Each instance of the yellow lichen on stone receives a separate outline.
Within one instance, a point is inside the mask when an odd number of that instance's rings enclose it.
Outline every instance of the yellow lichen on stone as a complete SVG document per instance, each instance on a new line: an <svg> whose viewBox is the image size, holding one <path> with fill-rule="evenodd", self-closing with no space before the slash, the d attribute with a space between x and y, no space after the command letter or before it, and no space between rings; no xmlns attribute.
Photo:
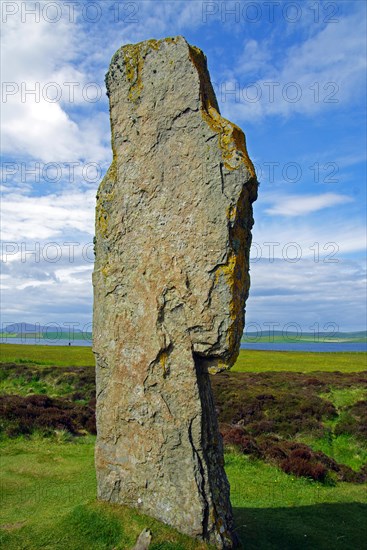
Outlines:
<svg viewBox="0 0 367 550"><path fill-rule="evenodd" d="M232 285L233 283L233 274L235 266L236 260L236 256L232 253L231 253L226 263L227 264L220 265L216 271L215 272L215 285L217 284L219 279L220 275L223 275L227 283L227 284Z"/></svg>
<svg viewBox="0 0 367 550"><path fill-rule="evenodd" d="M110 166L106 174L105 180L107 181L110 180L115 181L117 177L117 156L116 151L114 145L112 147L113 154L113 158Z"/></svg>
<svg viewBox="0 0 367 550"><path fill-rule="evenodd" d="M170 37L160 40L153 39L135 44L128 44L122 48L126 72L126 77L130 84L129 98L132 102L136 102L139 98L142 90L142 74L145 58L150 50L158 50L162 43L167 42L177 43L178 37L173 38Z"/></svg>
<svg viewBox="0 0 367 550"><path fill-rule="evenodd" d="M197 69L200 81L200 87L201 115L210 128L218 135L218 145L221 151L224 167L232 171L245 166L251 178L256 179L255 169L248 155L244 133L238 126L221 116L207 69L205 56L199 48L189 46L190 56L192 62ZM215 273L214 286L218 284L219 278L223 277L230 290L231 297L229 307L230 322L227 334L227 345L229 352L232 356L225 368L230 368L236 358L235 356L236 344L239 337L238 333L239 329L238 318L243 314L241 306L241 291L246 285L246 279L245 267L246 263L245 251L241 248L236 254L233 248L229 255L226 264L219 266ZM227 208L226 217L232 224L231 242L243 242L246 237L243 233L243 229L236 223L236 219L241 217L241 198L237 205L232 205ZM220 365L211 367L214 371L222 370Z"/></svg>
<svg viewBox="0 0 367 550"><path fill-rule="evenodd" d="M249 157L246 146L245 136L242 130L235 124L229 121L220 115L218 105L211 85L206 63L206 57L200 49L194 46L189 46L190 56L191 60L198 71L200 82L201 110L202 116L212 130L213 130L219 135L219 146L222 152L224 166L229 170L234 170L239 168L243 163L249 172L251 177L255 177L255 170L252 162Z"/></svg>
<svg viewBox="0 0 367 550"><path fill-rule="evenodd" d="M221 360L216 360L216 362L215 364L208 367L208 373L213 375L228 369L229 367L227 363Z"/></svg>
<svg viewBox="0 0 367 550"><path fill-rule="evenodd" d="M105 237L107 233L108 225L107 218L107 214L102 207L100 210L97 215L97 218L98 228L102 236Z"/></svg>
<svg viewBox="0 0 367 550"><path fill-rule="evenodd" d="M135 45L128 45L123 48L123 52L126 71L126 77L130 84L130 88L128 97L131 101L136 102L140 95L142 87L142 72L144 60L143 59L143 52L141 51L142 47L140 43ZM147 49L145 44L143 48Z"/></svg>
<svg viewBox="0 0 367 550"><path fill-rule="evenodd" d="M102 267L101 271L104 277L107 278L110 273L110 266L108 263Z"/></svg>
<svg viewBox="0 0 367 550"><path fill-rule="evenodd" d="M108 183L106 182L114 181L116 177L116 158L114 158L100 186L99 190L100 196L97 201L96 211L97 227L102 237L106 238L108 231L108 222L109 216L107 208L108 203L112 202L114 199L114 189L108 192L104 191L104 186Z"/></svg>
<svg viewBox="0 0 367 550"><path fill-rule="evenodd" d="M251 177L255 177L255 172L254 167L247 153L245 138L244 134L238 126L221 116L215 107L203 104L202 109L203 117L211 128L219 134L219 146L222 152L224 166L229 170L235 170L239 168L243 163L249 172Z"/></svg>
<svg viewBox="0 0 367 550"><path fill-rule="evenodd" d="M220 277L223 277L230 290L231 296L229 306L229 315L231 322L228 328L227 337L227 341L228 349L231 350L234 342L234 335L233 331L238 311L238 306L236 305L235 292L235 277L236 267L238 263L238 257L232 252L229 256L227 262L219 267L215 272L214 284L216 287L219 281ZM219 367L219 365L216 365L216 371Z"/></svg>
<svg viewBox="0 0 367 550"><path fill-rule="evenodd" d="M162 351L159 357L159 361L161 366L163 370L163 375L165 376L168 372L167 364L168 354L166 351Z"/></svg>
<svg viewBox="0 0 367 550"><path fill-rule="evenodd" d="M246 270L246 261L244 248L242 246L236 254L233 249L228 256L226 263L218 266L214 274L214 286L218 285L220 278L223 278L228 287L230 292L229 315L230 320L227 333L227 346L230 353L234 351L236 347L238 325L237 321L240 315L242 315L241 300L239 294L241 290L245 286ZM240 225L236 223L236 219L239 209L233 206L227 209L227 219L230 219L234 226L231 238L232 241L236 240L243 241L244 235L240 235L243 230ZM221 370L230 368L237 357L233 355L228 363L218 364L213 368L213 373Z"/></svg>
<svg viewBox="0 0 367 550"><path fill-rule="evenodd" d="M237 208L236 207L231 205L227 208L226 215L227 219L231 222L234 222L236 217L237 212Z"/></svg>

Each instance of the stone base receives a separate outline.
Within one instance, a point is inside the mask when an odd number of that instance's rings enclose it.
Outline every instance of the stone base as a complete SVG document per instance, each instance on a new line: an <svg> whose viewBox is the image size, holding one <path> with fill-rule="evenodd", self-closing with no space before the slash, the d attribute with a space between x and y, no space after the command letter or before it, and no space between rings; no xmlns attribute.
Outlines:
<svg viewBox="0 0 367 550"><path fill-rule="evenodd" d="M224 470L222 440L218 428L209 375L199 355L193 358L188 352L184 360L181 349L178 353L172 348L167 359L170 369L169 375L162 377L162 367L159 360L150 366L142 386L133 388L128 381L116 382L116 387L126 399L126 407L121 405L109 408L107 402L98 407L98 435L96 447L96 464L99 498L110 502L129 505L174 527L186 534L209 542L219 548L233 548L232 530L233 526L228 483ZM109 431L103 428L110 425Z"/></svg>

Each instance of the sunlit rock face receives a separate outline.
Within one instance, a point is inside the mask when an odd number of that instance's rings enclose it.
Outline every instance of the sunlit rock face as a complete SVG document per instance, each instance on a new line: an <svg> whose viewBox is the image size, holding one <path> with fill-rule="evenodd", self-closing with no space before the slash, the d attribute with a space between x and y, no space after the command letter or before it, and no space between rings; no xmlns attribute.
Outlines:
<svg viewBox="0 0 367 550"><path fill-rule="evenodd" d="M253 166L247 153L244 135L240 128L221 117L211 83L204 54L180 36L157 41L153 40L122 47L113 57L106 79L110 108L113 160L97 194L94 287L94 347L97 375L97 424L96 463L99 499L136 507L187 534L211 542L219 548L233 548L232 517L228 483L223 466L223 451L210 384L209 374L231 367L237 357L244 324L244 308L249 288L248 265L253 221L251 204L256 198L257 184Z"/></svg>

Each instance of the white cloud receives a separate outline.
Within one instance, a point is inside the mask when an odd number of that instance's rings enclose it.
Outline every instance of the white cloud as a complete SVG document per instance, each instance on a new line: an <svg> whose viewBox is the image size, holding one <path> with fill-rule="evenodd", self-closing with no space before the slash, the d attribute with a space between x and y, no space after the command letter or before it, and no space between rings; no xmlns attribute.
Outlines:
<svg viewBox="0 0 367 550"><path fill-rule="evenodd" d="M48 82L57 82L64 94L58 103L50 103L41 96L38 104L30 96L22 103L20 93L9 97L3 117L3 142L6 146L5 152L22 161L30 157L45 162L95 161L105 166L110 159L109 124L106 98L102 97L100 105L86 102L81 91L88 81L101 84L111 56L124 43L192 31L202 24L202 2L159 2L155 0L132 3L137 6L137 22L129 24L126 20L113 21L112 2L103 2L103 21L89 25L79 16L76 24L64 18L57 24L22 22L16 17L9 18L9 23L3 26L3 80L30 88L38 81L42 90ZM363 320L364 272L362 262L348 263L347 255L361 252L365 244L365 228L357 219L331 218L330 206L342 205L352 198L335 192L318 195L279 195L262 193L255 208L261 213L255 216L254 240L261 248L262 260L252 262L252 289L247 306L249 316L263 321L274 319L284 323L294 320L309 324L326 319L351 326ZM4 189L2 216L5 243L14 242L15 247L2 266L3 308L9 322L90 321L92 300L91 261L83 255L83 247L90 244L94 230L95 189L77 183L43 196L32 196L29 183L20 182L18 173ZM363 19L359 14L340 18L338 25L314 25L310 31L304 26L301 39L283 41L276 21L271 33L247 40L234 72L222 72L218 81L232 80L243 88L255 78L263 93L261 102L225 102L223 111L235 111L235 118L257 119L270 115L308 114L316 115L328 107L336 110L339 105L353 106L361 91L364 76ZM218 28L209 26L202 29L216 37L207 44L216 52L217 58L208 59L214 63L229 52ZM301 88L303 97L297 102L285 101L282 92L285 84L296 81ZM51 240L62 248L63 254L56 263L46 260L42 251ZM333 90L322 88L326 82L337 82L339 104L326 104L323 99ZM78 82L74 105L70 104L64 82ZM354 152L339 159L339 165L352 165L361 158ZM62 244L67 241L79 242L72 262L67 248ZM296 249L286 245L295 241L301 248L302 258L296 262L291 261ZM267 101L268 81L280 83L274 90L274 101ZM270 249L264 243L279 242L275 249L275 262L266 257ZM41 244L41 259L24 252L33 250L36 242ZM316 89L308 88L319 81L320 101L315 101ZM330 256L330 243L336 245L336 256ZM238 24L235 33L240 34L244 27ZM229 67L226 56L223 61L224 71ZM312 217L312 213L321 211L324 216ZM294 44L285 50L284 42ZM324 145L332 151L333 142ZM320 154L330 161L324 149ZM337 259L335 264L324 260Z"/></svg>
<svg viewBox="0 0 367 550"><path fill-rule="evenodd" d="M338 262L349 255L364 252L367 246L367 240L365 220L353 217L347 220L339 215L330 213L330 217L318 216L314 218L300 217L284 217L280 220L276 217L270 217L262 215L260 201L255 206L255 224L252 232L253 238L252 258L257 261L261 258L269 260L272 254L274 258L285 259L289 243L296 243L300 249L302 258L317 258L321 262L328 262L328 258L333 259L332 253L334 248ZM296 249L289 246L289 257L296 256ZM279 243L273 245L264 243Z"/></svg>
<svg viewBox="0 0 367 550"><path fill-rule="evenodd" d="M325 326L328 322L336 325L338 330L359 330L363 329L365 318L366 288L366 273L362 262L342 260L337 263L316 262L311 259L303 259L295 264L283 259L279 259L274 262L264 261L251 264L251 285L250 294L246 308L247 314L245 323L258 323L263 330L267 330L266 323L277 323L274 330L281 330L289 323L296 323L304 330L308 330L317 323L321 332L329 330Z"/></svg>
<svg viewBox="0 0 367 550"><path fill-rule="evenodd" d="M24 321L45 323L51 321L64 322L68 321L87 322L91 320L92 291L91 274L93 267L91 263L87 266L70 265L61 269L58 264L51 266L46 263L35 265L30 258L27 264L14 265L11 271L12 283L7 285L5 280L2 289L2 300L3 322L20 322ZM47 270L49 276L45 274L44 279L40 279L40 270ZM63 272L55 278L53 268Z"/></svg>
<svg viewBox="0 0 367 550"><path fill-rule="evenodd" d="M94 234L95 189L91 189L83 193L76 191L58 195L53 194L37 197L28 197L15 194L7 194L2 201L2 237L4 241L18 242L24 240L33 242L73 234L86 234L90 236Z"/></svg>
<svg viewBox="0 0 367 550"><path fill-rule="evenodd" d="M20 253L4 259L1 267L2 275L1 280L3 323L21 322L26 321L33 323L38 322L42 324L49 322L71 322L88 323L91 319L92 290L91 277L93 266L92 254L89 246L88 256L83 253L83 243L71 249L64 245L62 239L56 242L60 252L57 261L47 261L47 242L40 242L40 255ZM27 241L27 249L31 251L35 243Z"/></svg>
<svg viewBox="0 0 367 550"><path fill-rule="evenodd" d="M349 105L359 99L363 98L365 87L366 59L365 13L363 3L354 3L354 13L340 17L337 23L317 27L318 31L306 37L304 41L294 44L279 55L279 45L274 42L276 35L267 37L261 41L250 40L245 42L244 51L240 58L231 79L222 83L223 90L234 90L236 85L239 93L223 95L222 109L229 118L241 118L245 120L254 120L271 115L288 116L292 114L302 114L313 115L326 110L335 110L338 105ZM251 77L253 73L261 71L262 76L254 81Z"/></svg>
<svg viewBox="0 0 367 550"><path fill-rule="evenodd" d="M180 1L176 2L135 2L116 13L116 2L100 3L101 20L97 23L89 23L83 10L84 6L72 6L76 13L75 20L71 20L65 2L59 1L61 20L56 23L49 23L41 16L37 23L31 15L23 24L21 17L25 2L21 3L18 13L9 17L3 28L2 58L4 62L2 76L7 97L3 107L2 125L3 153L8 154L13 158L32 157L45 162L73 162L84 159L105 165L110 160L108 108L103 79L112 55L122 44L143 40L154 36L159 38L185 28L200 25L202 16L201 3ZM102 120L95 105L91 100L100 93L99 107L105 111ZM61 95L57 102L52 101L56 89ZM85 111L82 116L74 114L76 107ZM26 92L36 89L36 96ZM86 89L91 83L93 88ZM57 87L48 87L52 83Z"/></svg>
<svg viewBox="0 0 367 550"><path fill-rule="evenodd" d="M95 78L91 81L86 73L75 67L79 47L83 39L83 30L75 23L71 24L65 17L55 24L47 23L42 16L39 22L29 19L26 24L21 21L21 9L18 14L8 18L8 22L3 24L2 61L3 98L1 127L3 147L3 153L8 154L13 158L32 157L47 162L69 162L81 159L98 162L106 162L109 158L109 147L106 143L109 137L108 115L103 125L98 119L99 115L90 99L94 98L98 91L97 87L88 90L93 94L88 96L84 86L91 82L95 83ZM76 107L87 108L88 124L81 125L68 114L68 110ZM106 102L101 82L97 82L102 101ZM54 93L58 94L57 101L54 101ZM74 98L71 89L75 91Z"/></svg>
<svg viewBox="0 0 367 550"><path fill-rule="evenodd" d="M272 55L271 48L268 40L259 41L254 39L245 40L243 52L239 60L239 63L236 67L236 74L244 74L248 77L253 74L257 74L260 69L262 73L266 70L270 70L271 66L271 61Z"/></svg>
<svg viewBox="0 0 367 550"><path fill-rule="evenodd" d="M271 203L271 206L265 209L265 212L271 215L292 216L300 216L309 214L327 208L346 203L353 202L352 198L346 195L334 193L327 193L315 195L285 195L268 193L262 196L262 203Z"/></svg>

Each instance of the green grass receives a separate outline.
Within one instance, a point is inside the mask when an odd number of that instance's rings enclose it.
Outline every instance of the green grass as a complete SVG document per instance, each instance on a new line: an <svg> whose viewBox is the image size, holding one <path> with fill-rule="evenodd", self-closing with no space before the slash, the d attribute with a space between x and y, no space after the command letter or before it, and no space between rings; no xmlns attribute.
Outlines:
<svg viewBox="0 0 367 550"><path fill-rule="evenodd" d="M314 450L323 452L341 464L344 464L350 467L356 471L359 471L361 467L367 463L367 450L366 445L350 434L333 434L331 430L328 434L321 438L314 438L310 436L303 436L298 438L298 440L309 445Z"/></svg>
<svg viewBox="0 0 367 550"><path fill-rule="evenodd" d="M367 399L367 390L362 387L351 387L347 388L332 388L330 392L320 394L320 397L330 400L334 404L338 410L342 408L350 406L360 400Z"/></svg>
<svg viewBox="0 0 367 550"><path fill-rule="evenodd" d="M361 485L341 482L334 486L330 486L313 481L306 478L300 478L286 474L274 466L235 452L225 453L226 470L231 486L231 499L233 507L256 508L272 508L302 506L307 506L326 503L358 502L367 504L366 485Z"/></svg>
<svg viewBox="0 0 367 550"><path fill-rule="evenodd" d="M335 371L348 372L359 372L367 369L367 354L363 352L336 352L330 353L278 351L241 350L238 358L232 369L233 372L253 372L276 371L307 372L324 371L331 372Z"/></svg>
<svg viewBox="0 0 367 550"><path fill-rule="evenodd" d="M44 395L46 394L52 397L55 392L54 388L46 382L35 377L30 380L26 380L24 377L20 376L20 377L11 379L1 380L0 378L0 394L13 395L18 395L25 396L33 394L40 394ZM59 395L61 391L57 391L57 395Z"/></svg>
<svg viewBox="0 0 367 550"><path fill-rule="evenodd" d="M0 442L1 462L0 476L1 499L0 508L1 546L14 550L40 548L70 550L113 550L127 550L133 546L139 533L148 526L154 534L150 550L186 550L207 548L170 528L129 508L97 502L95 497L94 440L92 436L74 438L63 432L56 432L51 439L36 433L29 439L5 439ZM333 486L287 475L272 465L233 452L226 454L226 469L232 488L231 496L236 522L236 529L244 548L265 550L358 549L364 546L367 535L364 521L367 511L366 484L338 483ZM31 393L46 393L50 395L66 395L75 391L73 374L53 369L43 377L38 375L49 365L61 366L94 366L94 358L90 347L0 344L1 361L18 363L19 376L5 378L0 381L0 392L24 395ZM233 370L239 372L287 371L310 373L317 371L338 371L350 373L366 370L366 353L315 353L242 350ZM331 432L320 438L309 436L308 444L315 450L321 450L338 461L358 470L367 460L367 450L353 435L332 433L337 420L325 420ZM320 385L320 395L333 402L340 412L365 397L362 387L332 387L329 393ZM22 373L26 363L31 364L31 376ZM276 391L275 383L269 379L266 383L274 385L272 392Z"/></svg>
<svg viewBox="0 0 367 550"><path fill-rule="evenodd" d="M72 393L74 389L72 385L66 381L61 380L57 384L53 383L52 379L41 380L34 377L33 379L29 380L28 381L21 377L15 379L0 380L0 395L17 395L21 396L38 395L47 395L50 397L69 397Z"/></svg>
<svg viewBox="0 0 367 550"><path fill-rule="evenodd" d="M29 364L49 365L70 366L87 366L96 364L91 347L85 346L57 346L18 344L0 344L0 362L9 362Z"/></svg>
<svg viewBox="0 0 367 550"><path fill-rule="evenodd" d="M94 464L94 438L90 436L68 442L61 436L52 440L34 436L29 440L21 439L4 441L0 447L2 457L1 480L1 510L0 523L2 536L1 545L9 549L40 548L69 550L100 549L118 549L125 550L132 547L143 528L150 528L155 536L151 548L156 549L163 548L180 550L206 548L200 544L170 528L127 507L110 505L96 502L96 484Z"/></svg>
<svg viewBox="0 0 367 550"><path fill-rule="evenodd" d="M238 534L248 550L300 549L337 550L364 548L367 533L365 519L367 504L365 486L341 483L334 487L327 486L304 479L296 478L287 475L273 467L262 462L251 460L241 455L230 454L226 456L226 469L231 485L231 499L234 511Z"/></svg>
<svg viewBox="0 0 367 550"><path fill-rule="evenodd" d="M235 372L291 371L296 372L330 371L353 372L359 372L367 369L367 354L362 352L344 352L326 353L304 352L263 351L257 350L241 350L236 363L232 369ZM10 362L46 365L75 366L87 366L96 364L90 347L74 346L53 346L10 344L0 344L0 362Z"/></svg>
<svg viewBox="0 0 367 550"><path fill-rule="evenodd" d="M28 440L22 439L4 441L0 447L2 455L1 482L1 510L2 546L10 549L41 548L69 550L106 549L127 550L133 546L139 533L146 527L153 531L152 550L180 550L206 548L203 544L197 543L170 528L127 507L98 503L95 498L94 437L81 438L68 443L62 433L50 440L35 436ZM232 500L236 521L236 530L245 549L329 549L362 548L365 540L364 515L367 509L365 486L343 483L330 487L284 474L274 467L234 453L226 453L226 469L231 485Z"/></svg>
<svg viewBox="0 0 367 550"><path fill-rule="evenodd" d="M60 366L28 365L18 363L15 367L11 364L3 364L0 368L0 395L13 395L26 396L38 394L47 395L50 397L67 397L71 398L72 394L82 389L83 392L78 400L84 400L86 403L95 393L94 367L76 367L72 368Z"/></svg>
<svg viewBox="0 0 367 550"><path fill-rule="evenodd" d="M350 387L348 388L332 388L330 392L320 394L320 397L324 398L332 402L337 408L339 416L336 418L323 421L328 431L322 438L315 438L309 435L303 435L297 439L307 444L316 451L321 451L331 457L339 463L345 464L357 471L364 465L367 464L367 450L366 443L351 434L335 434L334 432L337 425L346 413L342 410L362 400L367 398L367 390L363 387Z"/></svg>

